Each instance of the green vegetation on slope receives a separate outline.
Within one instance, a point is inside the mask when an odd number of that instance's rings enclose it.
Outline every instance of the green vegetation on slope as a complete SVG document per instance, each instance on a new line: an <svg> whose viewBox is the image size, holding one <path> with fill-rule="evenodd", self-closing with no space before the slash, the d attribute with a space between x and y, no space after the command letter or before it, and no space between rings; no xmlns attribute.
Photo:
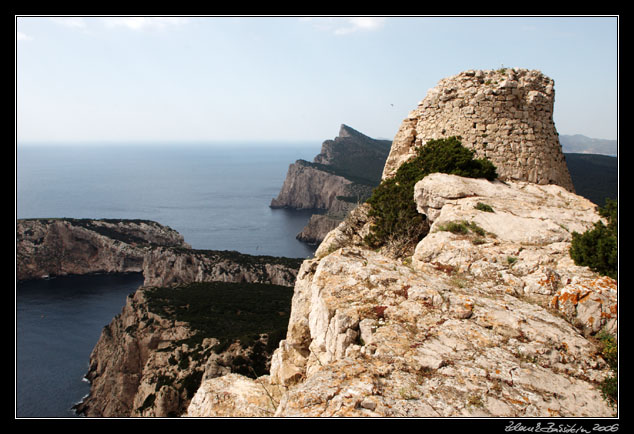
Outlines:
<svg viewBox="0 0 634 434"><path fill-rule="evenodd" d="M497 177L496 168L491 162L485 159L474 159L474 152L462 146L459 136L444 139L430 140L425 145L418 148L417 155L401 165L393 177L383 180L367 202L372 206L369 214L373 219L371 231L365 240L370 247L377 248L387 245L398 254L405 252L417 243L426 233L426 217L417 212L414 200L414 185L429 174L438 172L473 178L485 178L491 181Z"/></svg>
<svg viewBox="0 0 634 434"><path fill-rule="evenodd" d="M616 279L618 274L618 205L616 200L606 199L606 203L605 207L599 209L599 214L608 221L607 227L602 221L595 223L594 228L587 231L582 234L574 232L572 236L572 241L570 251L570 256L577 265L587 266L592 270L600 274Z"/></svg>
<svg viewBox="0 0 634 434"><path fill-rule="evenodd" d="M603 330L595 336L598 341L600 353L608 364L612 372L612 374L603 381L600 385L603 397L612 405L616 405L618 402L618 343L616 337Z"/></svg>
<svg viewBox="0 0 634 434"><path fill-rule="evenodd" d="M251 283L205 282L203 283L193 283L174 288L149 288L146 292L150 311L170 320L187 322L196 335L189 341L193 344L200 343L205 338L216 338L221 342L215 351L219 352L238 339L243 347L249 346L259 339L261 334L269 335L267 349L274 349L286 333L290 311L293 288L279 285Z"/></svg>

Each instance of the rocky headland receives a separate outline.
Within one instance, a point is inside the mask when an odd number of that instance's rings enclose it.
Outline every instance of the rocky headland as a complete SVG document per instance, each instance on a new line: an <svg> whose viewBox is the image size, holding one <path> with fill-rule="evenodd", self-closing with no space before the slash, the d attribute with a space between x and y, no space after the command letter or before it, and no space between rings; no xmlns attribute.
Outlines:
<svg viewBox="0 0 634 434"><path fill-rule="evenodd" d="M142 272L145 255L154 248L160 246L189 248L181 234L166 226L148 220L84 219L20 219L16 221L16 272L18 281L76 274L124 272Z"/></svg>
<svg viewBox="0 0 634 434"><path fill-rule="evenodd" d="M396 137L382 176L388 179L426 140L461 133L464 145L493 160L500 176L497 180L475 179L439 173L426 176L415 185L413 196L418 212L425 215L429 230L411 255L397 256L387 249L370 249L363 240L373 225L368 203L357 207L325 237L312 259L304 260L296 281L287 333L272 356L270 373L254 379L235 374L204 380L191 401L186 417L232 416L329 417L613 417L616 411L602 394L601 384L613 374L596 338L599 331L617 336L618 282L574 263L569 254L573 232L583 233L601 219L594 203L574 193L552 120L553 82L538 71L509 70L469 71L442 81L404 122ZM448 122L456 116L465 122Z"/></svg>
<svg viewBox="0 0 634 434"><path fill-rule="evenodd" d="M278 196L271 201L271 208L307 209L316 211L302 231L296 236L299 240L317 245L329 231L335 228L354 207L363 202L370 196L373 187L379 184L384 164L390 150L391 142L387 140L378 140L369 137L342 123L337 137L323 142L321 151L312 162L298 160L290 165L284 182Z"/></svg>
<svg viewBox="0 0 634 434"><path fill-rule="evenodd" d="M612 374L592 337L599 329L617 333L617 282L574 264L568 253L572 231L583 231L599 219L594 204L558 186L539 186L523 182L491 182L438 174L421 181L416 187L418 207L428 212L432 221L430 233L419 243L413 257L393 258L366 248L358 235L369 229L362 207L325 238L314 259L305 261L298 276L287 335L273 355L270 375L253 381L242 377L235 385L226 378L205 380L188 408L188 416L227 415L227 406L240 407L235 414L248 415L246 403L267 398L263 391L255 391L259 380L279 399L267 408L277 416L495 417L610 417L614 411L602 396L599 384ZM445 228L456 222L467 222L478 231L452 232ZM228 400L219 398L221 381L234 397ZM487 203L494 212L478 211L476 203Z"/></svg>
<svg viewBox="0 0 634 434"><path fill-rule="evenodd" d="M51 278L56 276L107 273L143 272L144 284L127 299L122 311L104 329L90 356L90 365L86 377L91 383L90 395L74 408L80 414L93 417L174 416L182 414L203 379L234 372L255 376L268 372L272 352L285 332L288 321L292 289L302 259L248 255L237 252L192 249L178 232L150 220L28 219L16 221L16 275L19 280Z"/></svg>
<svg viewBox="0 0 634 434"><path fill-rule="evenodd" d="M123 310L104 328L98 341L90 356L90 366L85 378L91 382L90 394L74 408L78 413L90 417L175 417L184 413L202 381L234 373L252 378L269 373L271 354L285 334L289 316L293 287L269 284L237 282L204 282L168 287L143 286L128 298Z"/></svg>

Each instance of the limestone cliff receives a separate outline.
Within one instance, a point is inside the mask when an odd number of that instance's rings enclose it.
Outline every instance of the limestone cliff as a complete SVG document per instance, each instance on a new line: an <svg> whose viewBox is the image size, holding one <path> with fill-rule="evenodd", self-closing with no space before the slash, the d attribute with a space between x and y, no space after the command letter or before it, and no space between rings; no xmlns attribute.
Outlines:
<svg viewBox="0 0 634 434"><path fill-rule="evenodd" d="M299 160L290 166L283 185L277 198L271 201L271 208L316 209L331 209L337 200L337 196L342 196L346 194L346 187L353 182L341 176L321 170L309 162L303 160Z"/></svg>
<svg viewBox="0 0 634 434"><path fill-rule="evenodd" d="M277 198L271 200L271 207L276 208L307 209L319 210L327 214L315 214L296 238L306 242L318 244L328 232L344 219L347 213L369 196L373 187L379 184L384 164L391 146L391 141L372 139L346 125L341 125L339 135L333 140L323 141L321 152L315 157L313 162L299 160L290 165L285 180Z"/></svg>
<svg viewBox="0 0 634 434"><path fill-rule="evenodd" d="M237 372L247 376L261 375L268 371L272 351L277 345L287 324L292 288L274 285L234 283L230 284L217 282L166 288L142 287L129 297L123 310L103 330L97 344L91 353L89 370L86 377L91 383L90 395L74 408L80 414L90 417L168 417L179 416L184 412L202 380Z"/></svg>
<svg viewBox="0 0 634 434"><path fill-rule="evenodd" d="M75 407L78 413L92 417L173 416L182 414L203 378L210 378L235 372L260 375L268 370L271 354L286 329L292 290L302 259L247 255L231 251L193 250L176 231L151 221L131 220L33 219L16 221L16 274L19 280L73 274L131 272L144 272L144 285L128 298L122 311L103 330L90 357L90 366L86 377L91 383L90 395ZM184 294L190 294L185 301L181 300Z"/></svg>
<svg viewBox="0 0 634 434"><path fill-rule="evenodd" d="M243 282L266 283L277 285L293 286L296 278L297 271L301 264L301 259L265 256L254 256L232 251L218 251L165 247L159 247L147 252L143 264L144 286L173 286L186 283L218 281L227 282Z"/></svg>
<svg viewBox="0 0 634 434"><path fill-rule="evenodd" d="M428 176L415 187L418 207L429 214L432 232L419 243L413 258L393 259L355 244L354 235L365 229L362 208L325 238L314 259L305 261L298 275L287 334L273 356L270 375L258 379L277 400L268 408L278 416L503 417L608 417L613 411L602 397L598 385L610 372L590 336L600 328L616 332L617 283L574 264L568 254L572 231L583 231L599 218L592 203L558 186L541 186L520 182L492 182L438 174ZM240 403L266 399L263 390L250 396L257 387L255 380L241 379L228 402L218 398L219 380L206 380L189 405L188 416L210 416L227 413L227 406L239 406L239 414L249 413ZM454 233L446 229L455 222L468 222L472 230ZM492 212L476 209L478 202L491 206Z"/></svg>
<svg viewBox="0 0 634 434"><path fill-rule="evenodd" d="M167 416L182 415L202 379L238 372L248 375L253 371L262 374L262 365L268 367L273 349L283 335L288 319L292 290L301 259L245 255L237 252L192 250L187 248L156 247L146 252L143 263L144 285L128 298L122 311L104 329L90 357L90 366L86 377L91 383L90 394L76 408L77 412L90 417ZM161 295L159 302L152 303L158 290ZM221 297L230 298L221 304ZM184 302L182 296L191 293ZM186 312L179 315L179 308Z"/></svg>
<svg viewBox="0 0 634 434"><path fill-rule="evenodd" d="M341 223L342 219L341 215L323 214L313 214L306 225L296 237L299 240L311 244L319 244L327 234Z"/></svg>
<svg viewBox="0 0 634 434"><path fill-rule="evenodd" d="M190 247L184 241L182 235L170 228L151 221L139 220L124 220L104 219L100 220L78 219L22 219L16 221L16 274L18 280L23 280L62 275L113 272L142 272L145 254L156 246Z"/></svg>

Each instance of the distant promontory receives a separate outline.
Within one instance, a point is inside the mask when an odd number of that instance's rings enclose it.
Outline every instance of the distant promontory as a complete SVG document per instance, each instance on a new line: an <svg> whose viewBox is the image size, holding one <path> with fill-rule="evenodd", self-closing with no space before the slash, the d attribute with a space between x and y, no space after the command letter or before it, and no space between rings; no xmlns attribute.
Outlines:
<svg viewBox="0 0 634 434"><path fill-rule="evenodd" d="M310 162L301 159L290 165L286 178L277 197L271 201L270 208L286 208L300 210L315 210L315 213L297 238L308 243L319 243L328 232L336 227L351 210L370 196L372 189L379 184L384 165L391 147L391 141L371 138L342 123L337 137L323 142L321 152Z"/></svg>

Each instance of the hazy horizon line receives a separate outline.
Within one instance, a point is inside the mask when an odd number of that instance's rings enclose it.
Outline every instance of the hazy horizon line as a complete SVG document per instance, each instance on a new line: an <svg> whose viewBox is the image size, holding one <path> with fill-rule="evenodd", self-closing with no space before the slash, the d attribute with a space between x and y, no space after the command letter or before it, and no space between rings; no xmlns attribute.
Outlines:
<svg viewBox="0 0 634 434"><path fill-rule="evenodd" d="M74 147L81 146L85 147L90 146L220 146L233 145L237 146L244 145L269 145L292 146L299 146L320 144L325 140L309 139L298 140L288 139L281 140L271 139L237 139L191 140L142 140L136 139L126 140L123 139L119 140L28 140L15 142L15 147L59 146Z"/></svg>

